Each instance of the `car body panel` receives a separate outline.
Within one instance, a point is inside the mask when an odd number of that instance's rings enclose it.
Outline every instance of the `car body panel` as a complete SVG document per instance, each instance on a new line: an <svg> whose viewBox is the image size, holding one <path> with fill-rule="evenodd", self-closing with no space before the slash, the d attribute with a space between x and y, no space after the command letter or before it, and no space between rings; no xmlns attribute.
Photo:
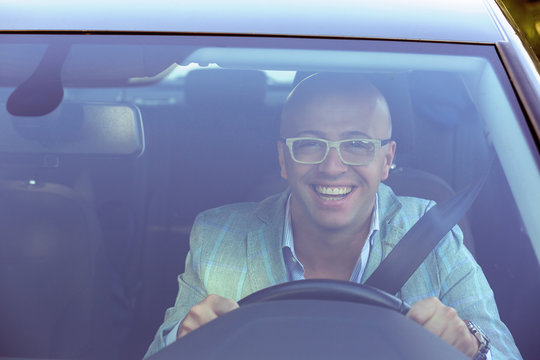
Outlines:
<svg viewBox="0 0 540 360"><path fill-rule="evenodd" d="M78 2L29 0L15 4L0 1L0 20L3 30L26 31L56 30L61 31L113 31L168 32L229 34L348 37L475 42L494 42L504 40L504 35L499 31L498 26L492 17L487 4L482 0L463 0L448 2L421 0L407 1L407 7L395 6L396 0L366 1L351 0L336 2L303 0L299 1L253 1L239 0L223 2L217 1L190 2L161 0L152 2L152 6L148 6L148 1L112 2L104 0L93 1L82 6ZM21 17L22 12L27 16Z"/></svg>

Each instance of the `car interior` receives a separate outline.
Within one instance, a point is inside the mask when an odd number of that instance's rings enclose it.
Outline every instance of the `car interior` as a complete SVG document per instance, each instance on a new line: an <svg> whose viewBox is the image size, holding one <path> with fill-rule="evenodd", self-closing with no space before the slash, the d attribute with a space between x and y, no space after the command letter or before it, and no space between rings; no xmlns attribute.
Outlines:
<svg viewBox="0 0 540 360"><path fill-rule="evenodd" d="M312 49L292 50L269 43L262 58L250 57L256 49L248 47L229 50L216 39L216 47L189 44L173 51L156 45L147 71L137 67L139 47L124 43L107 53L97 42L84 49L84 43L73 45L62 71L64 94L60 104L47 114L28 115L13 108L33 106L31 99L18 106L9 101L22 82L39 74L39 67L54 68L54 59L44 66L44 46L27 46L34 59L12 74L0 73L0 229L1 233L0 272L0 357L50 358L141 359L163 319L164 311L175 303L177 288L176 277L183 271L192 223L200 211L234 202L259 201L286 188L286 182L279 177L276 144L279 139L280 112L289 92L303 79L317 72L361 72L386 96L393 121L393 138L397 143L397 156L387 184L399 195L444 201L490 170L486 185L465 217L460 221L465 243L483 269L495 293L501 317L509 327L523 356L533 358L537 350L540 286L539 268L522 215L526 206L517 205L513 181L508 171L516 156L508 160L501 155L510 149L498 146L497 126L486 109L497 103L501 107L490 110L501 114L510 111L517 127L523 130L525 121L510 84L486 48L461 62L440 50L441 62L435 65L428 59L412 67L406 55L400 65L384 62L397 54L381 49L389 44L368 45L348 62L338 56L342 49ZM483 55L494 70L477 73ZM527 139L523 146L534 146L527 135L514 135ZM470 50L455 45L460 57ZM488 103L481 97L501 93ZM124 67L114 65L131 56ZM274 77L273 71L285 76L286 80ZM418 48L418 57L429 51ZM180 76L171 69L185 69ZM375 57L380 50L388 56ZM102 46L110 51L114 43ZM493 165L488 161L496 153Z"/></svg>

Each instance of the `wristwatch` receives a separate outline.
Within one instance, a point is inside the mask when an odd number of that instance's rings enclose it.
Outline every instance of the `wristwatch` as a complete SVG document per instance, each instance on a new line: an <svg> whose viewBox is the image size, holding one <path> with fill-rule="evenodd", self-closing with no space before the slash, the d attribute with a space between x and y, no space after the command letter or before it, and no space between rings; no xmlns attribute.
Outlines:
<svg viewBox="0 0 540 360"><path fill-rule="evenodd" d="M491 346L490 341L483 331L470 320L464 320L467 326L469 331L474 335L477 340L479 344L479 348L477 353L473 358L473 360L486 360L487 356Z"/></svg>

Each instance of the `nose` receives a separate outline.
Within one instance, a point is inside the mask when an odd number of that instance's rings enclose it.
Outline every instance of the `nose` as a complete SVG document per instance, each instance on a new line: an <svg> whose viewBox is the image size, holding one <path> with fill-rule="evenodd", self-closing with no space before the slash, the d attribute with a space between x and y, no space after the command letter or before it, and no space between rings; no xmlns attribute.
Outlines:
<svg viewBox="0 0 540 360"><path fill-rule="evenodd" d="M339 156L336 148L331 148L326 158L319 166L319 171L329 175L335 176L344 173L347 169L347 165L342 162Z"/></svg>

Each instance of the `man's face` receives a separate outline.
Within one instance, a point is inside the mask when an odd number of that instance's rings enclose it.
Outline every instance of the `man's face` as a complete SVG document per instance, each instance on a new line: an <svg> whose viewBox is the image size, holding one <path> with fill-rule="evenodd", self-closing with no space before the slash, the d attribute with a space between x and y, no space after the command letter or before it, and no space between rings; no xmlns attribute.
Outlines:
<svg viewBox="0 0 540 360"><path fill-rule="evenodd" d="M376 153L373 161L367 165L347 165L341 162L336 149L332 148L324 162L312 165L300 164L293 161L286 145L281 141L278 146L282 177L287 180L291 189L291 211L294 224L314 226L323 231L358 231L370 217L374 204L375 197L380 181L387 178L394 154L396 145L393 141L382 148ZM360 94L320 94L310 99L305 99L290 106L284 113L281 136L286 137L315 137L330 140L338 140L356 138L388 139L392 133L388 110L380 95L360 96Z"/></svg>

